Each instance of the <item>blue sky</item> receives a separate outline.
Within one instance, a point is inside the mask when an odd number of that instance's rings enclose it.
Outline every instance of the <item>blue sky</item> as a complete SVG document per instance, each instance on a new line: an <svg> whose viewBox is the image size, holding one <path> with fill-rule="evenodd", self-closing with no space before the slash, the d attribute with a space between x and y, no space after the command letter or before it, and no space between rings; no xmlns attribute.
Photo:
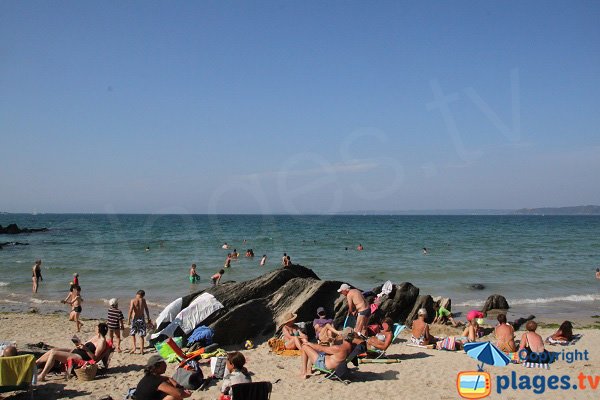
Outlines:
<svg viewBox="0 0 600 400"><path fill-rule="evenodd" d="M0 12L0 211L23 212L325 213L352 210L405 210L471 208L510 208L600 204L600 116L600 2L423 2L304 1L98 2L1 1Z"/></svg>

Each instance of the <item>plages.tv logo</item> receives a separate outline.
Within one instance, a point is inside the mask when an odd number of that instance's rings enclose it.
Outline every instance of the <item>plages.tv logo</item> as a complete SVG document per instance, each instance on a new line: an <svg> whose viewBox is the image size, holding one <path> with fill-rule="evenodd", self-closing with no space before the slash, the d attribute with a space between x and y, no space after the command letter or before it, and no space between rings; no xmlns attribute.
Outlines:
<svg viewBox="0 0 600 400"><path fill-rule="evenodd" d="M457 390L460 396L467 399L479 399L484 398L490 395L492 389L491 384L491 378L489 373L482 371L462 371L458 373L456 381Z"/></svg>

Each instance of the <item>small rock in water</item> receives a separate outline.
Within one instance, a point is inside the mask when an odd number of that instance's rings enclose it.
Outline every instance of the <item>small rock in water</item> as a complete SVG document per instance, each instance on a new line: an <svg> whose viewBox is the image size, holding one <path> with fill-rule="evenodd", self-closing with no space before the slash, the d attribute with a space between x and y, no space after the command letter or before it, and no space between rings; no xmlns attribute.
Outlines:
<svg viewBox="0 0 600 400"><path fill-rule="evenodd" d="M470 284L469 287L470 289L479 290L483 290L485 289L485 285L478 283L473 283L475 284Z"/></svg>

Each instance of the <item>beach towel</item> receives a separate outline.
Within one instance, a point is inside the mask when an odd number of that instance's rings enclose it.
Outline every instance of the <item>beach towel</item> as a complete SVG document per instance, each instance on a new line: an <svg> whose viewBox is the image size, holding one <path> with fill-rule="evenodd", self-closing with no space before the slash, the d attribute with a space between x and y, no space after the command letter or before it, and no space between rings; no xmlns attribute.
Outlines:
<svg viewBox="0 0 600 400"><path fill-rule="evenodd" d="M175 319L168 325L162 330L151 335L150 337L151 339L155 339L162 335L164 335L168 337L174 337L176 332L177 328L181 328L182 321L179 319Z"/></svg>
<svg viewBox="0 0 600 400"><path fill-rule="evenodd" d="M170 363L177 361L186 357L181 348L183 338L179 337L176 338L169 338L163 342L155 344L155 346L160 356Z"/></svg>
<svg viewBox="0 0 600 400"><path fill-rule="evenodd" d="M363 364L366 363L378 363L383 364L400 363L401 361L400 359L388 358L373 359L365 358L359 358L359 363Z"/></svg>
<svg viewBox="0 0 600 400"><path fill-rule="evenodd" d="M521 360L519 356L519 352L517 351L515 352L513 352L505 353L510 360L511 363L516 364L520 364L521 362Z"/></svg>
<svg viewBox="0 0 600 400"><path fill-rule="evenodd" d="M276 338L272 338L268 341L268 345L270 348L270 352L271 352L277 355L284 356L300 356L302 351L298 350L289 350L285 349L285 342L281 339Z"/></svg>
<svg viewBox="0 0 600 400"><path fill-rule="evenodd" d="M156 325L159 326L164 322L172 322L180 312L182 308L182 298L178 298L167 306L159 315L156 320Z"/></svg>
<svg viewBox="0 0 600 400"><path fill-rule="evenodd" d="M3 357L0 358L0 386L18 386L30 384L35 376L35 359L33 355L17 355L19 356Z"/></svg>
<svg viewBox="0 0 600 400"><path fill-rule="evenodd" d="M182 321L181 326L182 330L187 334L191 332L212 314L224 306L211 294L207 293L203 293L203 294L195 298L188 307L184 309L177 314L176 319L180 319Z"/></svg>
<svg viewBox="0 0 600 400"><path fill-rule="evenodd" d="M572 340L570 341L565 341L555 340L550 336L545 339L545 343L552 345L559 345L564 346L573 345L578 341L580 340L583 335L581 334L576 334L578 335L574 335Z"/></svg>
<svg viewBox="0 0 600 400"><path fill-rule="evenodd" d="M441 350L456 351L456 341L455 337L448 337L437 342L436 345L437 350Z"/></svg>
<svg viewBox="0 0 600 400"><path fill-rule="evenodd" d="M384 295L388 295L392 292L393 288L393 285L391 281L389 280L383 284L381 291L377 296L378 297L380 297Z"/></svg>

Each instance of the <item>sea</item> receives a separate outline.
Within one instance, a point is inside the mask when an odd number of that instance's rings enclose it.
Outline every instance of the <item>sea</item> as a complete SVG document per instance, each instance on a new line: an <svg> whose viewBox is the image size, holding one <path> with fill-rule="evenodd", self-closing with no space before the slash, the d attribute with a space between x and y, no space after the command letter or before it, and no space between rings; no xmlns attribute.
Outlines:
<svg viewBox="0 0 600 400"><path fill-rule="evenodd" d="M600 280L595 279L595 269L600 267L600 216L429 215L425 216L390 215L187 215L61 214L0 214L0 225L17 224L22 228L48 228L47 232L13 235L0 235L0 244L8 242L0 252L0 312L29 311L66 313L69 309L59 301L66 297L74 273L78 273L84 301L82 318L105 317L108 299L115 297L126 312L129 299L140 289L145 290L151 313L154 317L169 303L179 297L209 287L211 275L223 267L227 253L236 249L240 256L226 272L223 280L244 281L281 267L282 253L290 255L292 262L312 269L321 279L343 281L366 291L389 280L395 283L409 282L421 289L419 293L451 298L453 311L459 315L470 309L481 307L490 294L502 294L511 306L509 314L518 317L531 314L549 319L584 319L600 314ZM43 279L37 294L32 294L31 271L35 259L41 259ZM189 282L188 272L194 262L201 279L196 285ZM259 266L262 255L267 255L266 266ZM252 249L255 257L244 257L247 249ZM222 248L224 243L230 244L229 251ZM365 250L356 250L359 243Z"/></svg>

